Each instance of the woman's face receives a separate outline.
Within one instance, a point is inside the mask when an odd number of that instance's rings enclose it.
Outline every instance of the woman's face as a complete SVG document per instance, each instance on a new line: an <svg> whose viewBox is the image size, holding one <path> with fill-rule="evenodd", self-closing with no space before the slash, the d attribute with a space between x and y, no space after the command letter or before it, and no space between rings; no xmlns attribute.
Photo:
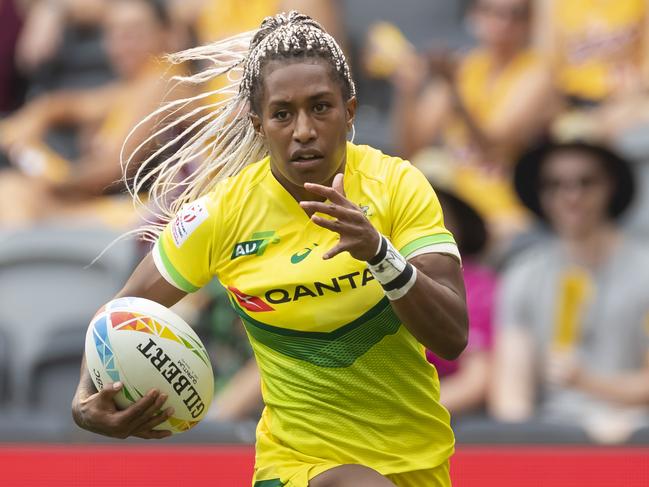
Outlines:
<svg viewBox="0 0 649 487"><path fill-rule="evenodd" d="M569 237L576 237L587 234L608 220L608 208L612 192L612 185L601 163L592 155L586 152L565 150L553 154L546 160L541 169L540 188L540 199L542 210L557 233L562 236Z"/></svg>
<svg viewBox="0 0 649 487"><path fill-rule="evenodd" d="M105 37L106 49L113 67L120 76L127 79L136 76L152 57L159 55L165 50L166 42L165 31L151 7L144 2L136 2L118 1L110 6L105 22Z"/></svg>
<svg viewBox="0 0 649 487"><path fill-rule="evenodd" d="M530 25L530 0L476 0L472 12L472 19L476 35L481 44L494 48L512 50L525 44L528 40Z"/></svg>
<svg viewBox="0 0 649 487"><path fill-rule="evenodd" d="M333 75L331 66L325 61L317 58L297 61L270 61L263 70L263 88L257 109L260 113L250 114L255 128L264 136L270 155L273 173L282 185L296 198L301 199L307 195L303 187L305 182L329 185L335 174L344 166L346 150L346 136L352 125L357 99L343 100L341 84Z"/></svg>

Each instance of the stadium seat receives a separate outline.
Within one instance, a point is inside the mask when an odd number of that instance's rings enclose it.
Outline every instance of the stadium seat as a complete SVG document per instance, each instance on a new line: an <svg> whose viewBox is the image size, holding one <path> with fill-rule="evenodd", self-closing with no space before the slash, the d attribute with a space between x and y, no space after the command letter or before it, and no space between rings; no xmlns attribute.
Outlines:
<svg viewBox="0 0 649 487"><path fill-rule="evenodd" d="M466 417L454 424L454 431L458 445L469 444L497 444L501 445L512 444L590 444L591 440L583 430L576 426L570 426L555 424L534 420L523 423L504 423L493 420L487 417Z"/></svg>
<svg viewBox="0 0 649 487"><path fill-rule="evenodd" d="M35 414L30 410L20 410L16 409L11 411L4 411L0 418L0 439L2 443L20 443L60 442L65 440L69 434L71 419L61 417L45 413L39 414Z"/></svg>
<svg viewBox="0 0 649 487"><path fill-rule="evenodd" d="M635 431L627 443L633 445L640 445L645 446L649 445L649 426L646 426L636 431Z"/></svg>
<svg viewBox="0 0 649 487"><path fill-rule="evenodd" d="M448 0L431 2L430 0L402 0L398 3L392 2L377 2L373 0L342 0L341 5L347 35L352 43L358 48L365 34L372 23L379 21L388 21L398 26L406 35L410 41L418 47L428 47L431 41L438 41L448 47L453 48L466 46L469 41L467 33L463 26L463 18L469 0Z"/></svg>
<svg viewBox="0 0 649 487"><path fill-rule="evenodd" d="M0 331L0 409L7 404L9 400L9 376L10 372L9 368L10 358L10 351L9 344L6 337L6 334Z"/></svg>
<svg viewBox="0 0 649 487"><path fill-rule="evenodd" d="M398 2L378 2L374 0L343 0L341 4L342 18L345 24L345 32L347 36L349 56L352 61L352 70L356 82L359 99L359 105L355 116L356 142L370 145L389 152L393 152L389 112L392 101L391 88L387 81L371 79L365 75L361 63L367 33L371 25L380 21L386 21L396 25L415 46L420 49L428 48L434 41L438 47L458 48L468 46L471 42L465 30L463 16L468 0L447 0L441 1L419 0L402 0Z"/></svg>
<svg viewBox="0 0 649 487"><path fill-rule="evenodd" d="M83 352L86 324L79 326L66 328L54 326L45 343L45 348L38 353L36 360L32 367L28 397L30 407L42 411L46 411L51 414L64 417L70 417L70 403L78 382L80 364Z"/></svg>
<svg viewBox="0 0 649 487"><path fill-rule="evenodd" d="M133 241L118 243L91 267L87 265L118 235L105 229L80 228L41 227L0 237L0 332L6 336L9 348L13 352L10 356L10 385L13 405L26 405L30 399L30 381L35 366L42 362L52 350L50 344L68 340L71 347L81 347L83 342L83 330L79 330L80 336L56 340L57 333L64 333L54 327L66 330L81 323L87 324L98 307L111 298L121 287L129 274L135 260Z"/></svg>

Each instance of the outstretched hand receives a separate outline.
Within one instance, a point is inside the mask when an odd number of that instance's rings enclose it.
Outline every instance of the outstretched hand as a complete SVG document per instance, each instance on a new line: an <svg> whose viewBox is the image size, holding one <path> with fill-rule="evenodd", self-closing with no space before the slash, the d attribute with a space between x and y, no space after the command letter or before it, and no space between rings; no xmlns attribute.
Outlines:
<svg viewBox="0 0 649 487"><path fill-rule="evenodd" d="M347 251L357 260L367 261L376 255L380 240L380 234L373 226L359 207L346 198L344 190L342 174L336 174L331 187L310 183L304 183L305 190L326 198L329 202L307 201L300 202L300 206L311 215L311 219L315 224L339 234L340 238L338 243L323 255L323 259L329 259L342 252ZM331 216L334 220L316 215L315 213L320 213Z"/></svg>

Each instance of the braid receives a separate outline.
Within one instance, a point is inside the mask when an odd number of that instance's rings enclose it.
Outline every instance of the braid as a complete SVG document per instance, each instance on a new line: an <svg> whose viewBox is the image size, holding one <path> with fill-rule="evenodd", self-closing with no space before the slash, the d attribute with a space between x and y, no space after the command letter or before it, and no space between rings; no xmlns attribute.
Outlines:
<svg viewBox="0 0 649 487"><path fill-rule="evenodd" d="M262 82L261 74L264 66L269 60L286 59L305 57L321 57L331 64L337 76L342 82L345 99L355 96L355 87L348 64L341 49L334 39L325 31L320 24L311 18L292 10L288 15L282 14L267 18L263 21L260 29L251 42L250 53L245 63L243 78L240 88L243 96L250 100L253 109L257 108L257 96L261 90Z"/></svg>
<svg viewBox="0 0 649 487"><path fill-rule="evenodd" d="M344 54L336 42L316 21L305 15L293 11L265 18L258 30L237 35L223 40L170 55L168 59L175 64L198 60L207 66L202 71L190 76L180 76L173 78L179 83L199 85L223 76L227 79L226 86L185 99L167 102L133 128L124 145L135 131L145 122L157 118L162 118L153 134L140 143L126 159L122 153L122 165L126 185L146 224L131 233L139 233L146 240L153 241L181 208L213 190L218 182L241 171L245 166L266 156L267 152L263 139L255 130L249 118L249 109L256 111L257 99L263 88L262 71L267 62L278 59L321 58L329 63L342 86L345 100L355 95L355 88ZM165 143L133 169L134 157L145 147L161 139L169 139L171 133L172 139ZM205 104L184 115L173 117L182 109L199 100L206 100ZM161 162L157 160L172 147L174 153ZM149 187L147 201L141 199L140 194L145 187ZM131 181L126 180L126 174L134 174Z"/></svg>

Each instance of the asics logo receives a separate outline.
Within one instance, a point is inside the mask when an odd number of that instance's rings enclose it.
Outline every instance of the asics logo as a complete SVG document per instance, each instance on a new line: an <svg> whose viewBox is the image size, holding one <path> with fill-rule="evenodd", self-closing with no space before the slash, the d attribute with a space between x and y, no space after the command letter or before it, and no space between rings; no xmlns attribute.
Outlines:
<svg viewBox="0 0 649 487"><path fill-rule="evenodd" d="M307 247L300 251L297 252L291 256L290 260L292 264L297 264L307 258L309 254L313 251L313 248ZM312 246L316 247L319 245L315 242Z"/></svg>

